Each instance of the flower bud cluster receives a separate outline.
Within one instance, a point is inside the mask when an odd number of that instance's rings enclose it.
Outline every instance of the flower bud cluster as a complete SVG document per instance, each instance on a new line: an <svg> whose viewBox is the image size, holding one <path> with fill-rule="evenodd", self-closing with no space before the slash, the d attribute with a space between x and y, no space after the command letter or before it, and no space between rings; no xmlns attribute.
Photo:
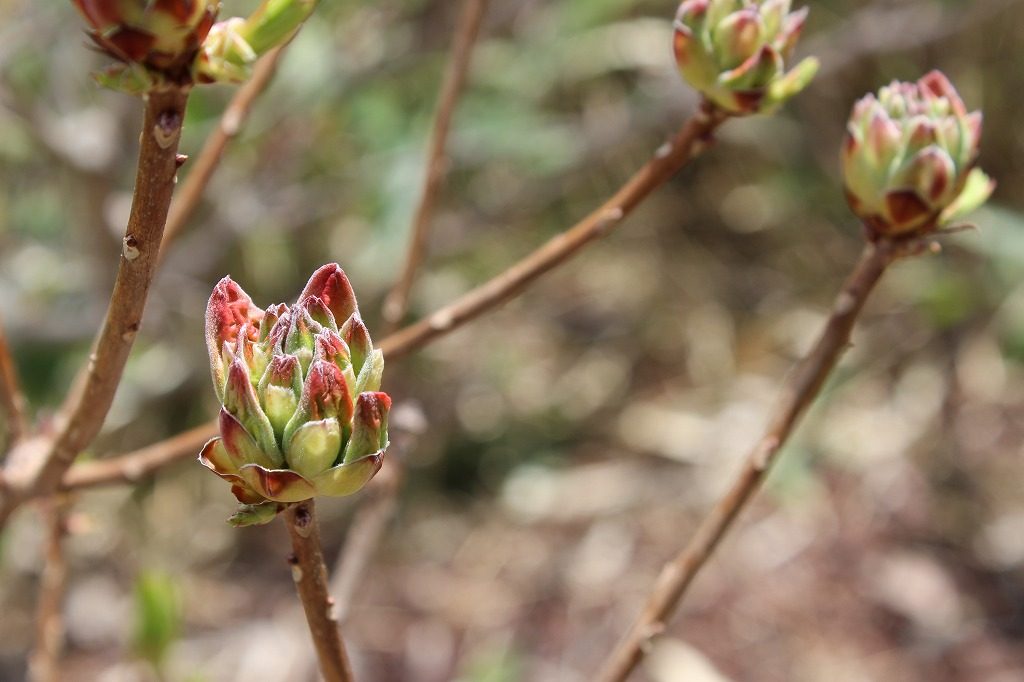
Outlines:
<svg viewBox="0 0 1024 682"><path fill-rule="evenodd" d="M806 18L807 8L791 13L791 0L687 0L680 5L675 22L674 49L677 65L684 78L716 106L734 115L749 114L771 110L802 90L812 79L819 65L815 59L808 57L791 69L789 63Z"/></svg>
<svg viewBox="0 0 1024 682"><path fill-rule="evenodd" d="M842 152L842 166L848 203L874 237L913 236L933 230L984 203L995 185L977 166L982 125L981 112L968 112L956 89L941 72L933 71L915 83L895 82L859 100L852 111Z"/></svg>
<svg viewBox="0 0 1024 682"><path fill-rule="evenodd" d="M204 445L199 462L230 483L237 499L245 505L298 502L318 495L339 496L355 493L380 469L387 444L387 419L392 400L380 391L384 355L374 347L367 329L361 320L351 285L340 267L331 263L316 271L294 305L277 304L260 311L238 284L226 277L216 285L206 311L206 337L215 389L222 405L219 421L221 435Z"/></svg>
<svg viewBox="0 0 1024 682"><path fill-rule="evenodd" d="M187 86L195 82L239 82L248 78L253 64L259 56L288 40L316 7L317 0L264 0L248 18L231 18L217 23L221 4L219 0L71 0L90 26L89 35L101 49L119 62L96 76L106 86L133 93L141 94L166 85Z"/></svg>

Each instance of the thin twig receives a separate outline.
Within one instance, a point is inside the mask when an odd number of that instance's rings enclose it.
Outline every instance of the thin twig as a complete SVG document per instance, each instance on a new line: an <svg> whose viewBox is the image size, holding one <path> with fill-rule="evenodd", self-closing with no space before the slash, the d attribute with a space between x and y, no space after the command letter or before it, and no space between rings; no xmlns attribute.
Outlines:
<svg viewBox="0 0 1024 682"><path fill-rule="evenodd" d="M385 301L383 314L390 328L395 329L407 312L409 299L419 266L425 256L435 206L447 172L448 160L446 153L447 140L454 111L464 87L473 51L488 0L465 0L457 23L451 56L443 80L430 138L424 180L419 203L414 216L409 246L401 275Z"/></svg>
<svg viewBox="0 0 1024 682"><path fill-rule="evenodd" d="M428 148L424 180L419 203L414 216L409 246L401 275L385 301L383 312L388 331L394 331L407 312L409 299L419 266L425 258L430 229L438 197L446 175L448 163L446 148L454 111L464 88L473 52L487 5L487 0L465 0L457 22L451 54L441 87ZM336 564L332 590L337 599L339 620L343 623L351 609L353 598L394 514L404 478L404 464L391 454L387 468L375 477L374 494L361 501Z"/></svg>
<svg viewBox="0 0 1024 682"><path fill-rule="evenodd" d="M48 530L35 622L36 634L35 647L29 657L29 672L28 679L32 682L56 682L61 679L59 666L64 640L63 604L68 568L63 546L67 531L68 517L72 501L64 496L51 498L47 503L46 521Z"/></svg>
<svg viewBox="0 0 1024 682"><path fill-rule="evenodd" d="M53 491L75 458L99 433L112 401L140 325L148 291L158 262L159 249L179 163L177 152L188 94L186 90L174 88L151 93L147 96L134 194L118 270L106 317L87 363L78 376L54 422L55 437L47 443L43 456L18 457L20 448L14 450L5 469L6 491L0 506L0 527L29 491Z"/></svg>
<svg viewBox="0 0 1024 682"><path fill-rule="evenodd" d="M321 672L326 682L349 682L354 679L342 639L333 601L329 594L326 568L324 562L313 499L290 506L283 514L291 538L292 554L289 559L293 577L306 617L319 660Z"/></svg>
<svg viewBox="0 0 1024 682"><path fill-rule="evenodd" d="M589 243L616 228L642 200L663 184L699 153L713 132L728 117L718 110L705 105L689 119L672 140L667 143L622 187L598 209L568 230L555 236L538 249L503 272L422 320L386 337L380 345L388 359L401 357L509 300L542 275L573 256Z"/></svg>
<svg viewBox="0 0 1024 682"><path fill-rule="evenodd" d="M849 346L851 332L864 303L890 263L903 252L887 241L868 245L837 298L832 312L812 350L799 362L782 391L766 431L748 456L742 469L730 488L709 513L683 551L664 567L639 617L623 640L607 659L597 680L601 682L623 682L642 659L652 639L661 633L693 580L758 488L783 445L806 409L813 401L844 350Z"/></svg>
<svg viewBox="0 0 1024 682"><path fill-rule="evenodd" d="M25 399L4 330L0 325L0 408L6 417L7 449L17 442L28 433L29 425L27 414L27 403Z"/></svg>
<svg viewBox="0 0 1024 682"><path fill-rule="evenodd" d="M162 258L166 253L167 247L182 231L198 206L210 180L220 163L227 145L241 130L252 109L254 102L270 83L286 46L281 46L270 51L256 63L250 79L240 86L225 109L215 130L209 135L184 180L171 207L161 246Z"/></svg>
<svg viewBox="0 0 1024 682"><path fill-rule="evenodd" d="M199 426L170 438L149 446L121 456L78 463L71 467L63 476L60 487L63 490L76 490L118 483L135 483L165 466L197 454L205 442L217 434L217 426L214 421Z"/></svg>

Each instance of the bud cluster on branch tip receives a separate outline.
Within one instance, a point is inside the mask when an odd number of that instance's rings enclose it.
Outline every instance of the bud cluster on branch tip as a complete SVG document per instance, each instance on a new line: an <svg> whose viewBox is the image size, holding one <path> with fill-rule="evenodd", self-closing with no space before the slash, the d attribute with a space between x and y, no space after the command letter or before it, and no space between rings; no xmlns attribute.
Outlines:
<svg viewBox="0 0 1024 682"><path fill-rule="evenodd" d="M316 6L317 0L264 0L248 18L232 18L215 24L221 5L220 0L71 0L89 24L91 38L106 53L120 62L97 75L97 80L105 86L137 94L168 86L186 87L196 82L239 82L247 78L256 59L272 48L287 42Z"/></svg>
<svg viewBox="0 0 1024 682"><path fill-rule="evenodd" d="M676 62L683 77L709 101L726 112L739 115L770 111L805 88L818 70L818 61L810 57L787 70L807 15L807 7L791 13L791 0L687 0L680 5L675 19L674 48Z"/></svg>
<svg viewBox="0 0 1024 682"><path fill-rule="evenodd" d="M944 74L934 70L915 83L895 82L859 100L853 108L842 151L842 167L848 203L865 225L871 238L913 237L935 230L985 203L995 185L977 166L982 124L982 112L968 112L960 96Z"/></svg>
<svg viewBox="0 0 1024 682"><path fill-rule="evenodd" d="M240 524L269 521L285 505L318 496L345 496L360 490L379 470L388 443L387 422L391 401L388 395L379 391L384 363L382 351L373 348L369 332L361 319L349 280L337 264L328 264L315 271L295 305L276 304L260 311L237 283L226 277L215 286L206 311L206 337L215 389L222 405L219 419L220 437L209 440L198 457L203 465L232 484L232 491L243 506L232 522Z"/></svg>

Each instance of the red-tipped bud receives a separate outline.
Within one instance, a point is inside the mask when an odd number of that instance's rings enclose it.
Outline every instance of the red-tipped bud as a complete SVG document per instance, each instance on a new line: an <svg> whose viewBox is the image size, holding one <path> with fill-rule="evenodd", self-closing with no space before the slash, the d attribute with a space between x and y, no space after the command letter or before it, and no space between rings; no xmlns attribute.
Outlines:
<svg viewBox="0 0 1024 682"><path fill-rule="evenodd" d="M356 377L349 348L338 334L330 330L326 329L316 336L315 342L314 361L321 360L331 363L341 371L347 386L351 392L351 396L354 400L355 395Z"/></svg>
<svg viewBox="0 0 1024 682"><path fill-rule="evenodd" d="M260 323L259 334L258 340L262 343L267 341L272 330L279 320L288 311L288 306L282 303L269 306L266 310Z"/></svg>
<svg viewBox="0 0 1024 682"><path fill-rule="evenodd" d="M284 352L297 356L304 372L308 371L315 349L315 336L324 329L321 325L313 319L306 307L297 305L291 308L289 312L290 326L287 337L284 343Z"/></svg>
<svg viewBox="0 0 1024 682"><path fill-rule="evenodd" d="M338 418L347 423L352 418L352 401L344 376L337 366L328 362L317 360L312 365L306 377L301 398L301 410L305 412L307 420L317 420L332 417Z"/></svg>
<svg viewBox="0 0 1024 682"><path fill-rule="evenodd" d="M373 350L371 338L368 329L356 312L345 321L340 330L340 335L348 347L354 372L358 375L365 363L366 358Z"/></svg>
<svg viewBox="0 0 1024 682"><path fill-rule="evenodd" d="M330 265L317 270L297 304L270 306L265 312L257 309L243 290L227 278L217 285L207 311L207 340L211 350L211 362L223 407L220 420L221 436L206 447L199 461L229 482L239 500L250 505L265 500L285 504L321 495L346 495L355 492L379 470L387 442L388 396L379 392L384 362L381 350L374 350L368 331L360 319L348 281L338 266ZM346 320L339 331L335 324L338 319Z"/></svg>
<svg viewBox="0 0 1024 682"><path fill-rule="evenodd" d="M391 405L391 399L387 394L378 392L368 392L359 394L356 403L354 413L352 434L345 449L343 462L350 462L361 457L381 451L387 446L387 420Z"/></svg>
<svg viewBox="0 0 1024 682"><path fill-rule="evenodd" d="M338 330L336 321L332 313L323 300L316 296L310 296L301 301L298 305L306 310L309 316L324 328L334 331Z"/></svg>
<svg viewBox="0 0 1024 682"><path fill-rule="evenodd" d="M255 390L250 380L248 368L241 359L236 359L230 366L224 393L223 408L240 423L268 457L279 463L283 460L277 445L272 426L259 403Z"/></svg>
<svg viewBox="0 0 1024 682"><path fill-rule="evenodd" d="M284 355L275 355L271 360L258 387L258 391L263 409L271 423L278 441L281 442L285 427L298 408L302 391L302 381L301 368L298 361L294 356Z"/></svg>
<svg viewBox="0 0 1024 682"><path fill-rule="evenodd" d="M333 314L335 320L345 320L354 313L358 311L355 296L350 283L344 272L338 264L333 263L322 266L314 273L299 297L299 303L311 296L315 296L321 299Z"/></svg>
<svg viewBox="0 0 1024 682"><path fill-rule="evenodd" d="M214 385L219 398L223 399L226 366L223 349L228 348L229 356L234 354L236 344L243 327L250 326L251 331L246 331L246 335L255 334L256 325L262 316L262 312L254 306L250 297L229 277L225 277L215 287L207 305L205 320L205 333Z"/></svg>

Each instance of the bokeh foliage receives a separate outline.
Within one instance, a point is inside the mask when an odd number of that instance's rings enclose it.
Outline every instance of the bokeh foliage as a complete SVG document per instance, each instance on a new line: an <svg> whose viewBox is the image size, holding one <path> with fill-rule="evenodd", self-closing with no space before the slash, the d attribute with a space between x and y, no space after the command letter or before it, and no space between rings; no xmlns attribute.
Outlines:
<svg viewBox="0 0 1024 682"><path fill-rule="evenodd" d="M820 77L780 114L729 123L711 152L652 197L623 229L494 314L388 369L384 388L400 403L420 407L430 427L392 452L411 466L401 512L348 628L370 679L584 679L635 610L658 567L691 528L759 429L779 381L808 341L862 240L838 184L838 146L852 101L883 83L941 67L985 118L982 164L1000 183L992 207L974 216L981 230L952 238L943 254L897 267L873 300L849 357L772 481L770 493L702 581L693 604L669 634L693 643L733 680L837 680L828 671L853 669L860 679L969 680L1022 673L1020 596L1024 591L1021 475L1024 339L1024 142L1019 123L1024 5L1016 1L866 3L814 2L801 52L822 60ZM287 300L315 266L336 259L347 269L373 333L381 327L376 311L399 267L423 169L424 143L458 3L437 0L325 2L294 43L276 80L216 175L200 214L169 255L147 307L146 322L94 457L142 446L199 423L215 413L202 339L202 310L213 283L229 272L258 300ZM670 43L673 3L645 0L493 1L451 143L451 172L410 319L424 314L503 268L601 202L691 111L696 101L674 72ZM0 307L30 399L45 420L85 356L106 304L131 189L139 102L93 87L88 73L104 61L86 49L76 15L65 3L15 0L0 5ZM305 651L304 634L286 620L292 597L273 528L239 533L222 524L232 502L218 482L190 462L135 488L90 493L78 504L89 529L71 541L74 574L68 601L69 669L87 678L117 665L130 645L132 576L153 565L181 577L184 640L168 657L169 674L222 679L232 648L274 642L284 663L260 667L266 679L294 679ZM21 675L31 622L38 530L25 517L3 538L0 679ZM233 91L221 86L195 92L182 149L195 155ZM339 547L351 503L323 504L330 550Z"/></svg>

